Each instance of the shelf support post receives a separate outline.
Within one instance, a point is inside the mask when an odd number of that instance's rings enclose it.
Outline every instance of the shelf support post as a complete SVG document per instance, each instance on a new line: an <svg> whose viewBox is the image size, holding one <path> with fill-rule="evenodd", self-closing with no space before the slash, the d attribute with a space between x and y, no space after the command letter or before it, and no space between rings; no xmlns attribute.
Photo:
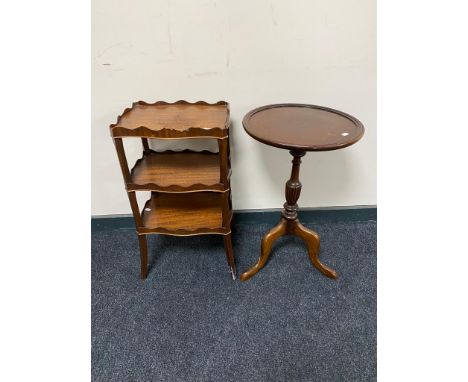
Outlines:
<svg viewBox="0 0 468 382"><path fill-rule="evenodd" d="M142 137L141 140L142 140L143 150L144 154L149 154L150 152L150 148L148 139L144 137Z"/></svg>
<svg viewBox="0 0 468 382"><path fill-rule="evenodd" d="M131 179L127 160L125 154L123 143L121 138L114 138L114 142L116 149L121 169L124 179L126 188ZM136 197L135 192L129 192L127 189L127 194L129 199L137 229L142 226L141 214L139 210L138 203Z"/></svg>
<svg viewBox="0 0 468 382"><path fill-rule="evenodd" d="M224 187L228 189L228 170L229 172L228 164L228 144L229 142L227 138L223 139L218 139L219 156L220 162L220 182L223 183Z"/></svg>

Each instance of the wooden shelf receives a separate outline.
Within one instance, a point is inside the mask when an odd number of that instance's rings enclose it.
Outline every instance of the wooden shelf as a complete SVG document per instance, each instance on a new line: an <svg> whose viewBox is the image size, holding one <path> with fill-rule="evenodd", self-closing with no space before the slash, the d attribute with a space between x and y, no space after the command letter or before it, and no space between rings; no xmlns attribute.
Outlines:
<svg viewBox="0 0 468 382"><path fill-rule="evenodd" d="M219 154L207 151L197 152L187 150L179 152L172 151L158 152L153 151L145 155L136 162L134 167L131 172L131 181L127 186L128 191L147 190L165 192L183 192L206 191L224 191L228 189L220 180L220 161Z"/></svg>
<svg viewBox="0 0 468 382"><path fill-rule="evenodd" d="M181 100L174 103L169 103L161 101L151 104L141 101L135 102L131 108L127 108L118 118L115 124L110 125L111 133L114 138L119 137L129 137L162 138L172 139L177 138L195 138L200 137L223 138L227 138L229 125L229 108L227 103L223 101L212 104L201 101L195 103L191 103Z"/></svg>
<svg viewBox="0 0 468 382"><path fill-rule="evenodd" d="M223 228L223 223L222 215L224 194L220 193L202 192L188 196L183 194L153 193L151 199L147 201L142 213L142 219L143 227L138 228L139 234L155 233L184 236L204 234L230 234L230 223L232 216L232 211L228 212L227 226Z"/></svg>
<svg viewBox="0 0 468 382"><path fill-rule="evenodd" d="M235 279L236 271L231 238L232 205L230 188L229 107L228 103L223 101L212 104L202 101L191 103L182 100L174 103L161 101L151 104L141 101L136 102L119 116L116 123L109 126L115 146L137 230L140 250L140 278L146 278L148 270L148 257L147 234L162 234L180 236L211 234L222 234L227 260L233 280ZM171 151L157 152L150 149L149 138L162 139L211 138L217 139L219 153L205 151L197 152L189 150L178 152ZM123 143L124 137L140 137L144 153L130 172ZM141 212L139 206L135 191L151 191L151 197Z"/></svg>

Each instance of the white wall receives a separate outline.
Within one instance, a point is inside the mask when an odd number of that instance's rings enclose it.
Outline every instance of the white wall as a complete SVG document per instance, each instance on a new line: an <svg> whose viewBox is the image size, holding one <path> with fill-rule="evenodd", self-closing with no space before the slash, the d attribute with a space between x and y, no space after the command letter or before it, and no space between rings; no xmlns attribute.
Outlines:
<svg viewBox="0 0 468 382"><path fill-rule="evenodd" d="M231 104L233 174L232 183L234 209L280 208L284 201L284 184L290 174L290 154L286 151L263 145L249 137L242 128L241 121L245 113L255 107L270 103L293 102L317 104L340 109L355 116L363 122L366 132L362 140L355 145L342 150L322 153L309 153L304 157L301 169L302 194L298 204L303 207L362 205L376 205L376 41L375 2L371 0L263 0L241 1L217 0L206 1L158 0L92 0L92 215L131 213L108 125L136 99L151 102L159 100L172 101L183 99L190 101L204 100L210 102L225 100ZM126 146L130 151L132 165L142 144L132 138Z"/></svg>

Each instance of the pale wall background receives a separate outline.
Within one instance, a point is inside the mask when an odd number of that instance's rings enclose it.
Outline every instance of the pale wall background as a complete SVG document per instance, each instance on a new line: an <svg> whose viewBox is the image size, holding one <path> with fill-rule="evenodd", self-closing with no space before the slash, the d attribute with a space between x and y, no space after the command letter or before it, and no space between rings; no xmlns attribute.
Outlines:
<svg viewBox="0 0 468 382"><path fill-rule="evenodd" d="M137 100L153 101L202 100L210 102L225 100L231 104L232 136L231 144L233 167L232 188L234 209L280 208L284 201L284 184L290 173L290 157L289 152L260 144L245 133L241 124L242 116L252 108L269 103L288 102L311 103L340 109L355 116L362 121L366 129L364 138L354 146L341 150L323 153L309 153L304 157L301 172L303 190L299 203L301 207L376 205L376 39L375 2L371 0L254 0L248 1L214 0L209 1L155 0L92 0L92 215L131 213L115 151L108 127L124 109ZM134 162L141 147L141 142L131 138L126 146L130 151L130 164Z"/></svg>

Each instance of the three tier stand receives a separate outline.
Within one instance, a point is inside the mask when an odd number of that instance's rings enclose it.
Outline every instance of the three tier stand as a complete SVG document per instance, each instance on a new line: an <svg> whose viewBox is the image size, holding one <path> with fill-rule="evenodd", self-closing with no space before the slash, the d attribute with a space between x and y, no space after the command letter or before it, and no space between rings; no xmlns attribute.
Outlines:
<svg viewBox="0 0 468 382"><path fill-rule="evenodd" d="M151 104L140 101L126 109L110 127L134 218L139 241L141 266L140 275L143 280L147 277L148 265L147 234L159 234L181 236L216 234L223 236L227 260L232 278L236 279L236 270L231 239L232 204L230 186L230 178L231 174L229 140L229 104L223 101L212 104L201 101L194 103L179 101L174 103L158 102ZM195 139L208 137L218 141L218 153L207 151L168 151L158 152L151 149L148 139ZM137 137L141 139L143 149L142 156L130 170L128 165L122 138ZM151 196L140 213L136 196L136 191L151 191Z"/></svg>

